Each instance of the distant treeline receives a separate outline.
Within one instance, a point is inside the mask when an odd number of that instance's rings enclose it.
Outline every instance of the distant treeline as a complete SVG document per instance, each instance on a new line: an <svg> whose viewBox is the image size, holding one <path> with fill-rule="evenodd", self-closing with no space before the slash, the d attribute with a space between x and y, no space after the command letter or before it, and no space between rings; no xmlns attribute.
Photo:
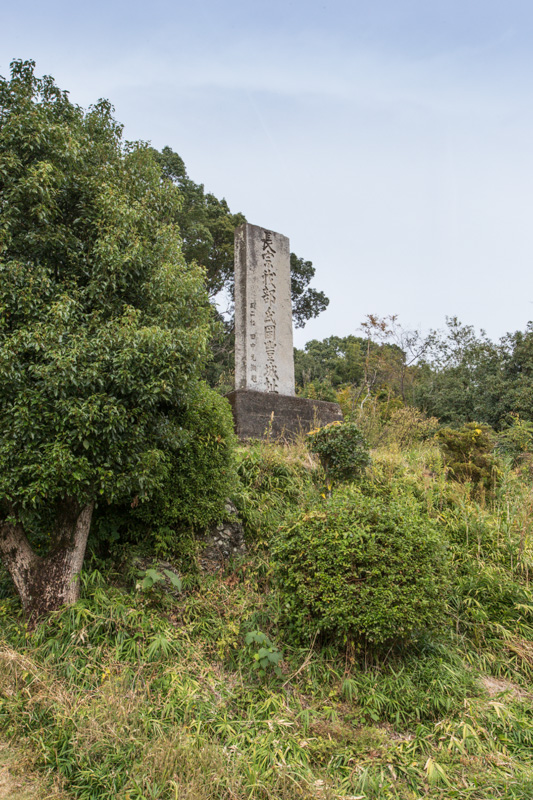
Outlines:
<svg viewBox="0 0 533 800"><path fill-rule="evenodd" d="M405 331L395 317L381 318L371 315L363 325L364 336L328 337L322 341L312 340L302 349L295 349L296 388L301 395L327 400L339 399L339 392L348 395L354 408L363 404L371 397L386 401L416 406L430 416L437 417L442 424L457 426L474 421L487 423L497 430L505 429L517 415L524 420L533 421L533 322L525 330L507 334L498 342L491 341L482 330L478 335L472 326L463 324L455 318L448 319L446 331L434 331L425 336L416 331Z"/></svg>

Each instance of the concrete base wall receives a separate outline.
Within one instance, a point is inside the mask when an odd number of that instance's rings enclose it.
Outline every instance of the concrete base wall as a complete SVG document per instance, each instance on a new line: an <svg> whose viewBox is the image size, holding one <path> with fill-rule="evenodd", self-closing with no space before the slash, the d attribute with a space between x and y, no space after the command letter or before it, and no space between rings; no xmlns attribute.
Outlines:
<svg viewBox="0 0 533 800"><path fill-rule="evenodd" d="M281 440L290 440L302 432L306 433L316 427L320 427L332 422L344 420L339 404L293 396L243 390L236 390L226 396L232 407L236 433L240 439L260 439L271 438Z"/></svg>

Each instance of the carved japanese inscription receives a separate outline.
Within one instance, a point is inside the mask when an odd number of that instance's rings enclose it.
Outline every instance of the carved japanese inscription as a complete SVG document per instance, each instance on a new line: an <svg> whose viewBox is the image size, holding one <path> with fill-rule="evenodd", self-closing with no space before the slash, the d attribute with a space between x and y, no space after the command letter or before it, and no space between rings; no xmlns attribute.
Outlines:
<svg viewBox="0 0 533 800"><path fill-rule="evenodd" d="M256 226L244 224L235 231L235 326L236 388L286 395L294 395L294 374L289 239L281 234Z"/></svg>

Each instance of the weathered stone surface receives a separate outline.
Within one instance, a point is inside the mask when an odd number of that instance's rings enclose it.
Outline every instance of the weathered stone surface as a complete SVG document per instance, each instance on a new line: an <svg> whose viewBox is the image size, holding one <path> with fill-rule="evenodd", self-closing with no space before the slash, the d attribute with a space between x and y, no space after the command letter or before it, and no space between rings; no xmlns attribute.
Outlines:
<svg viewBox="0 0 533 800"><path fill-rule="evenodd" d="M232 407L236 433L240 439L262 439L267 438L291 440L302 432L306 433L313 428L337 421L343 421L341 408L335 403L290 396L259 392L236 390L226 396Z"/></svg>
<svg viewBox="0 0 533 800"><path fill-rule="evenodd" d="M247 390L291 396L295 394L291 294L289 238L264 228L246 223L235 230L235 385L237 390Z"/></svg>
<svg viewBox="0 0 533 800"><path fill-rule="evenodd" d="M229 559L246 552L243 526L238 516L238 512L233 503L228 500L226 506L225 520L204 533L198 535L197 539L201 546L201 551L199 555L199 560L202 570L208 572L216 572L225 566Z"/></svg>

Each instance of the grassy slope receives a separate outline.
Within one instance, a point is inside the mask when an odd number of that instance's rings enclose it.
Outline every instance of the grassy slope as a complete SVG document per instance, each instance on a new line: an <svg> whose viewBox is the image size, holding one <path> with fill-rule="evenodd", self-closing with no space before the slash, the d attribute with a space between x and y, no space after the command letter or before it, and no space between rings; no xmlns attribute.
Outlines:
<svg viewBox="0 0 533 800"><path fill-rule="evenodd" d="M367 665L348 651L289 647L277 626L276 597L264 551L255 552L221 576L203 576L198 587L176 600L109 587L109 576L87 578L83 600L28 634L16 615L16 603L1 600L0 675L0 723L4 737L21 743L42 768L60 776L71 798L148 798L235 799L254 798L431 798L484 800L533 797L533 637L529 621L533 605L499 598L489 613L495 587L505 576L523 585L531 548L529 489L510 473L495 503L472 500L459 491L452 503L444 486L435 452L428 447L376 455L375 479L383 484L397 479L421 485L433 513L440 513L438 498L447 494L442 523L457 533L467 529L469 570L480 581L450 598L450 630L441 640L421 642L410 654ZM249 521L257 523L263 542L283 512L283 495L293 506L315 490L304 479L296 485L305 456L272 450L255 453L248 467L248 491L239 499ZM283 653L282 675L260 676L254 668L254 646L244 643L247 631L262 630ZM494 563L485 554L495 551Z"/></svg>

